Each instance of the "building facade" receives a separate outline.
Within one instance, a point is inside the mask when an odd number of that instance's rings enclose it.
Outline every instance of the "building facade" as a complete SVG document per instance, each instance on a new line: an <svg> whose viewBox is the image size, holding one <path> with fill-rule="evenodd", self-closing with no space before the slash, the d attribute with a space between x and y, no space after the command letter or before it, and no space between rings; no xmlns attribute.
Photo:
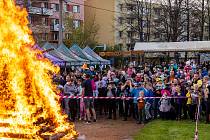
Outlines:
<svg viewBox="0 0 210 140"><path fill-rule="evenodd" d="M86 0L85 3L85 23L91 16L95 16L96 23L100 26L98 37L98 44L105 44L109 46L113 46L117 45L126 50L132 50L136 42L157 42L180 41L195 41L199 40L200 32L199 22L197 20L201 17L193 17L190 14L190 23L189 27L190 29L189 34L190 32L189 38L187 38L187 14L186 9L182 9L183 12L178 14L180 19L173 19L174 21L178 21L180 25L177 28L178 36L174 38L172 37L177 36L173 32L174 25L170 25L170 13L176 11L173 6L170 10L172 11L166 11L168 7L167 6L155 3L146 2L130 0ZM205 23L203 36L203 40L208 40L209 38L208 32L209 28ZM192 14L195 10L190 9ZM164 22L168 22L165 25Z"/></svg>
<svg viewBox="0 0 210 140"><path fill-rule="evenodd" d="M114 11L115 11L116 4L116 0L86 0L85 3L85 25L88 24L89 20L95 20L95 22L98 26L99 24L99 30L97 36L97 42L100 44L105 44L111 46L115 45L116 44L115 39L115 21L114 21L116 14Z"/></svg>
<svg viewBox="0 0 210 140"><path fill-rule="evenodd" d="M30 27L36 40L38 43L47 41L53 43L58 43L59 37L59 20L60 16L59 15L59 11L60 5L59 0L43 0L35 1L29 0L26 2L23 0L16 0L16 3L21 6L27 8L29 15L29 17ZM73 17L73 26L76 28L81 26L84 21L84 0L72 0L69 2L64 1L63 4L63 15L69 15ZM63 35L65 39L65 37L67 38L69 34L64 32Z"/></svg>

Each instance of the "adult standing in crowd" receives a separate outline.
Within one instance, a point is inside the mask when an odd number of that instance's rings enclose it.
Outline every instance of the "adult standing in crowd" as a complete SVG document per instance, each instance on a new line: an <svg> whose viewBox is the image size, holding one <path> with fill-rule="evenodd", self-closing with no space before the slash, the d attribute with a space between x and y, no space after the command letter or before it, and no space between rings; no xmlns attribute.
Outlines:
<svg viewBox="0 0 210 140"><path fill-rule="evenodd" d="M119 69L109 68L105 70L99 71L93 67L89 68L85 67L83 71L75 71L67 72L71 74L66 77L67 82L65 85L64 95L69 96L73 96L77 95L77 91L72 90L75 84L79 86L80 84L75 82L80 78L82 83L82 94L81 99L85 95L84 102L86 108L84 113L87 113L87 122L91 122L91 113L93 117L93 121L96 121L96 117L95 108L102 116L99 117L118 118L115 112L119 112L119 118L122 117L125 121L133 115L136 120L142 123L152 120L161 116L166 119L175 119L175 117L179 120L189 118L195 120L195 116L197 112L198 104L200 109L199 119L203 119L205 113L206 123L209 123L210 106L209 85L209 68L206 64L204 68L191 61L175 63L177 62L171 60L171 64L163 63L160 65L152 65L144 64L137 67L130 65L129 68ZM74 106L74 99L64 98L65 106L65 110L71 120L75 120L74 114L76 113L72 110L78 106ZM141 119L139 118L138 101L140 90L142 97L146 97L141 107ZM57 76L54 82L61 85L65 83L60 80L65 78ZM100 99L95 99L99 102L94 104L93 95L95 89L95 96L99 96ZM82 80L82 73L87 73L87 75ZM149 99L155 95L156 99ZM113 99L115 97L121 97L123 98ZM176 97L176 99L168 99L172 97ZM142 120L146 117L146 121ZM159 101L161 97L162 101ZM109 116L105 115L109 113Z"/></svg>
<svg viewBox="0 0 210 140"><path fill-rule="evenodd" d="M64 99L65 105L65 112L67 113L69 120L74 121L75 121L75 119L77 111L77 101L76 99L72 99L66 98ZM74 83L74 80L68 75L66 78L67 83L64 86L64 95L67 96L76 96L76 95L78 92L77 88Z"/></svg>
<svg viewBox="0 0 210 140"><path fill-rule="evenodd" d="M87 123L90 123L91 122L90 117L91 119L90 109L91 109L93 116L93 122L96 122L96 113L94 107L94 102L93 98L85 98L84 100L87 116ZM85 75L85 80L82 85L82 95L86 97L93 97L92 80L91 82L90 75L88 74Z"/></svg>

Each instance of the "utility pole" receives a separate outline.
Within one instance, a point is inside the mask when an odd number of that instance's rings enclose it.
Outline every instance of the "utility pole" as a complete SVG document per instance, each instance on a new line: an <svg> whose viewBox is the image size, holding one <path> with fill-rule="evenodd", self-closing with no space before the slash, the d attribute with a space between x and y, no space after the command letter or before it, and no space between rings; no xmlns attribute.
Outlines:
<svg viewBox="0 0 210 140"><path fill-rule="evenodd" d="M61 45L63 41L63 0L59 0L59 5L60 3L59 8L59 40L58 45Z"/></svg>

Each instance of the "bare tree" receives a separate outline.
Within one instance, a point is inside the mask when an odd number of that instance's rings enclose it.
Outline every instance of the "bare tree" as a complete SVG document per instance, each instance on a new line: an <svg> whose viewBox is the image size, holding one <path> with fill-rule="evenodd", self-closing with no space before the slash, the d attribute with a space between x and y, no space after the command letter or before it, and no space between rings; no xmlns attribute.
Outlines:
<svg viewBox="0 0 210 140"><path fill-rule="evenodd" d="M159 16L160 25L164 27L160 29L162 30L160 31L159 26L157 30L159 31L163 33L161 34L167 34L165 35L167 39L165 40L169 41L173 41L173 42L182 40L184 36L183 34L184 32L184 24L186 21L186 17L184 16L186 11L185 6L185 0L163 0L160 2L160 6L159 6L162 11L162 13L160 17Z"/></svg>
<svg viewBox="0 0 210 140"><path fill-rule="evenodd" d="M207 17L208 31L208 40L210 40L210 0L207 0Z"/></svg>
<svg viewBox="0 0 210 140"><path fill-rule="evenodd" d="M118 16L116 20L117 21L119 26L116 26L118 27L114 29L120 32L120 34L126 35L129 40L131 45L127 47L129 48L127 49L132 49L132 44L135 44L136 40L137 41L141 42L148 41L150 40L151 29L150 31L151 23L151 14L152 10L151 9L152 5L151 4L152 0L124 0L119 2L121 3L119 4L121 11Z"/></svg>

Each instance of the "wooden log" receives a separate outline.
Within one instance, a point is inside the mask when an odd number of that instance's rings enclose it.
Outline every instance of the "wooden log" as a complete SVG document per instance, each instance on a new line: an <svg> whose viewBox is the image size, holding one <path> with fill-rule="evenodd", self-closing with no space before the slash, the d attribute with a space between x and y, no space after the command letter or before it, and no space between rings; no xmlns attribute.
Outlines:
<svg viewBox="0 0 210 140"><path fill-rule="evenodd" d="M68 133L66 132L60 132L62 133L58 133L51 135L42 135L41 137L45 140L57 140L63 137Z"/></svg>
<svg viewBox="0 0 210 140"><path fill-rule="evenodd" d="M33 135L29 134L23 134L9 133L0 133L1 138L2 137L9 138L24 139L35 139L35 137Z"/></svg>

